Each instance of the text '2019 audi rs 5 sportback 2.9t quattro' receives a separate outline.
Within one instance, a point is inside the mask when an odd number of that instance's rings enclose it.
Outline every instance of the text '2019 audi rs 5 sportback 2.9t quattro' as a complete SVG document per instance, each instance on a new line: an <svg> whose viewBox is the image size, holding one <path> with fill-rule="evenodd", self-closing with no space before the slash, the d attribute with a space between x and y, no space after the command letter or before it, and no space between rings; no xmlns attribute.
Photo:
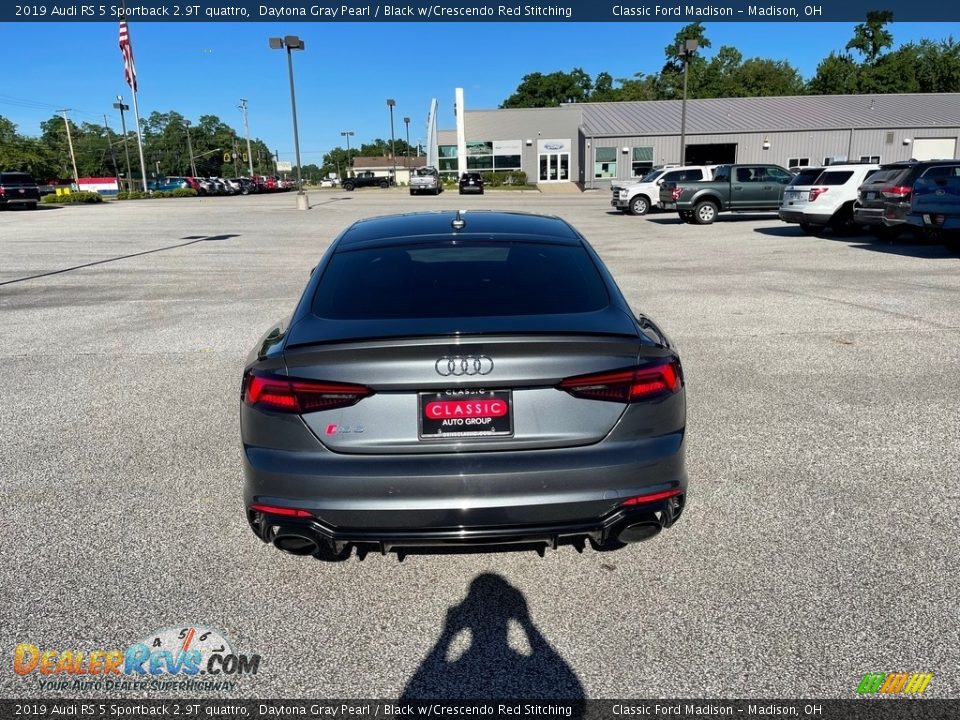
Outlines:
<svg viewBox="0 0 960 720"><path fill-rule="evenodd" d="M501 212L434 212L381 217L356 222L337 237L317 265L292 316L266 333L248 358L242 381L241 423L247 518L256 535L284 551L331 560L375 550L452 546L563 545L609 549L652 537L679 519L686 498L684 379L679 356L663 332L647 317L633 313L596 252L576 230L560 218Z"/></svg>

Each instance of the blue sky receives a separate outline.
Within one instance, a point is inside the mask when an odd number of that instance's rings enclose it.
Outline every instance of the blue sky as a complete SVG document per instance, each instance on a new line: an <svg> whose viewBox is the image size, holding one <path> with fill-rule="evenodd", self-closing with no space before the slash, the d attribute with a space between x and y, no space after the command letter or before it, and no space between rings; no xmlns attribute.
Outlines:
<svg viewBox="0 0 960 720"><path fill-rule="evenodd" d="M342 144L341 130L354 130L352 145L391 134L386 98L394 97L396 136L404 138L403 116L410 116L410 143L422 138L431 97L440 100L439 127L453 127L453 88L464 87L467 108L494 108L514 91L524 74L582 68L593 76L604 70L619 78L656 71L663 65L663 50L683 24L679 23L333 23L130 23L140 88L140 113L175 110L194 120L204 114L215 114L242 133L239 98L248 99L251 135L262 138L285 159L293 159L292 128L285 53L268 49L269 35L300 34L307 48L294 58L303 163L320 162L327 149ZM39 123L61 107L73 108L73 120L102 123L105 111L114 129L120 122L111 105L119 93L130 103L117 41L117 23L44 23L0 24L4 57L20 59L18 72L4 72L0 86L0 114L17 123L20 133L39 134ZM722 45L734 45L743 55L787 59L809 78L823 56L846 45L855 23L706 23L706 29L713 46L707 56ZM922 38L960 37L960 23L894 23L891 28L897 45Z"/></svg>

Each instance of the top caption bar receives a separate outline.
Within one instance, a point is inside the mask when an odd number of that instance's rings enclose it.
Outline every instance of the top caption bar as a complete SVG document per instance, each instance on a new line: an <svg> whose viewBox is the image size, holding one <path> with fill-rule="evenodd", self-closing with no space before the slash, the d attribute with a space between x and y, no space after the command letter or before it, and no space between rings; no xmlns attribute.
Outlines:
<svg viewBox="0 0 960 720"><path fill-rule="evenodd" d="M31 3L0 3L0 21L14 22L21 21L115 21L198 22L223 21L269 22L278 20L308 22L691 22L699 21L758 22L862 22L868 11L891 9L897 22L960 21L960 3L910 3L888 8L880 7L876 0L825 0L821 2L675 2L615 2L611 0L575 0L571 2L489 2L482 0L464 2L419 0L390 2L351 0L347 2L312 2L308 0L237 0L188 0L184 3L165 0L129 0L125 15L122 3L90 3L77 0L41 0Z"/></svg>

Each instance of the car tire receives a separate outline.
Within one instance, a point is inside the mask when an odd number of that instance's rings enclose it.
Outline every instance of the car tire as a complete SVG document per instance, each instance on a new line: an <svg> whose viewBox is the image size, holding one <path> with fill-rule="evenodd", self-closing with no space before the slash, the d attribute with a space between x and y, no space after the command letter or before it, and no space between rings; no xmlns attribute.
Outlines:
<svg viewBox="0 0 960 720"><path fill-rule="evenodd" d="M832 217L828 225L835 235L848 235L853 233L856 228L852 206L848 205L840 208Z"/></svg>
<svg viewBox="0 0 960 720"><path fill-rule="evenodd" d="M343 188L344 191L350 192L354 190L354 185L351 183L344 183Z"/></svg>
<svg viewBox="0 0 960 720"><path fill-rule="evenodd" d="M678 211L678 213L681 223L690 223L692 220L692 213L689 211Z"/></svg>
<svg viewBox="0 0 960 720"><path fill-rule="evenodd" d="M649 199L643 195L639 195L630 200L629 211L631 215L640 216L647 214L650 208Z"/></svg>
<svg viewBox="0 0 960 720"><path fill-rule="evenodd" d="M693 210L693 222L700 225L708 225L713 223L717 217L718 209L717 205L710 201L703 201L696 204Z"/></svg>
<svg viewBox="0 0 960 720"><path fill-rule="evenodd" d="M410 189L409 194L411 196L413 196L417 194L413 189Z"/></svg>
<svg viewBox="0 0 960 720"><path fill-rule="evenodd" d="M810 235L815 233L815 228L812 224L804 222L798 224L800 229L804 234Z"/></svg>
<svg viewBox="0 0 960 720"><path fill-rule="evenodd" d="M382 189L387 189L389 186L390 185L386 182L384 181L379 183L379 187Z"/></svg>

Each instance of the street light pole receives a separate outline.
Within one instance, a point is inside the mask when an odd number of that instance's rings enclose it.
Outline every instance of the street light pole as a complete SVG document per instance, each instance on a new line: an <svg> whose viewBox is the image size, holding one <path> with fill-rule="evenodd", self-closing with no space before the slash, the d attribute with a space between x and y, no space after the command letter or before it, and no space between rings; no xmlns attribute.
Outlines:
<svg viewBox="0 0 960 720"><path fill-rule="evenodd" d="M680 152L680 164L684 165L686 161L685 152L686 142L685 137L688 77L688 69L690 57L694 54L698 46L698 41L695 39L686 39L684 43L678 45L678 50L684 62L684 75L682 104L681 125Z"/></svg>
<svg viewBox="0 0 960 720"><path fill-rule="evenodd" d="M347 173L349 173L352 167L350 145L350 137L354 135L354 131L342 131L340 134L346 138L347 150L348 155L347 162Z"/></svg>
<svg viewBox="0 0 960 720"><path fill-rule="evenodd" d="M193 177L197 176L195 161L193 153L190 131L191 124L192 124L190 120L184 120L190 161L191 171Z"/></svg>
<svg viewBox="0 0 960 720"><path fill-rule="evenodd" d="M396 103L394 99L391 98L386 100L390 113L391 135L391 151L393 170L393 182L396 183L396 166L395 143L394 120L393 113L393 109Z"/></svg>
<svg viewBox="0 0 960 720"><path fill-rule="evenodd" d="M292 50L302 50L306 47L304 41L297 36L289 35L282 38L276 37L269 38L269 44L272 49L281 49L285 47L287 51L288 69L291 97L295 153L297 166L297 182L298 186L297 199L297 208L304 210L309 208L308 198L303 189L298 127L292 59Z"/></svg>
<svg viewBox="0 0 960 720"><path fill-rule="evenodd" d="M409 138L409 129L410 117L404 117L403 120L405 124L406 128L406 139L405 162L405 166L409 166L409 158L410 154L409 151L410 147Z"/></svg>
<svg viewBox="0 0 960 720"><path fill-rule="evenodd" d="M251 179L253 176L253 163L249 129L247 113L247 100L242 98L240 100L240 108L243 114L248 160L248 167Z"/></svg>
<svg viewBox="0 0 960 720"><path fill-rule="evenodd" d="M104 120L104 126L107 132L107 139L112 163L114 167L117 183L117 190L120 191L121 186L119 169L115 154L114 152L113 143L110 136L112 132L109 126L106 113L103 114Z"/></svg>
<svg viewBox="0 0 960 720"><path fill-rule="evenodd" d="M126 170L127 188L130 189L131 185L131 167L128 143L127 131L125 121L124 111L130 108L122 102L122 96L118 95L117 98L118 102L113 103L113 107L120 110L126 166Z"/></svg>

